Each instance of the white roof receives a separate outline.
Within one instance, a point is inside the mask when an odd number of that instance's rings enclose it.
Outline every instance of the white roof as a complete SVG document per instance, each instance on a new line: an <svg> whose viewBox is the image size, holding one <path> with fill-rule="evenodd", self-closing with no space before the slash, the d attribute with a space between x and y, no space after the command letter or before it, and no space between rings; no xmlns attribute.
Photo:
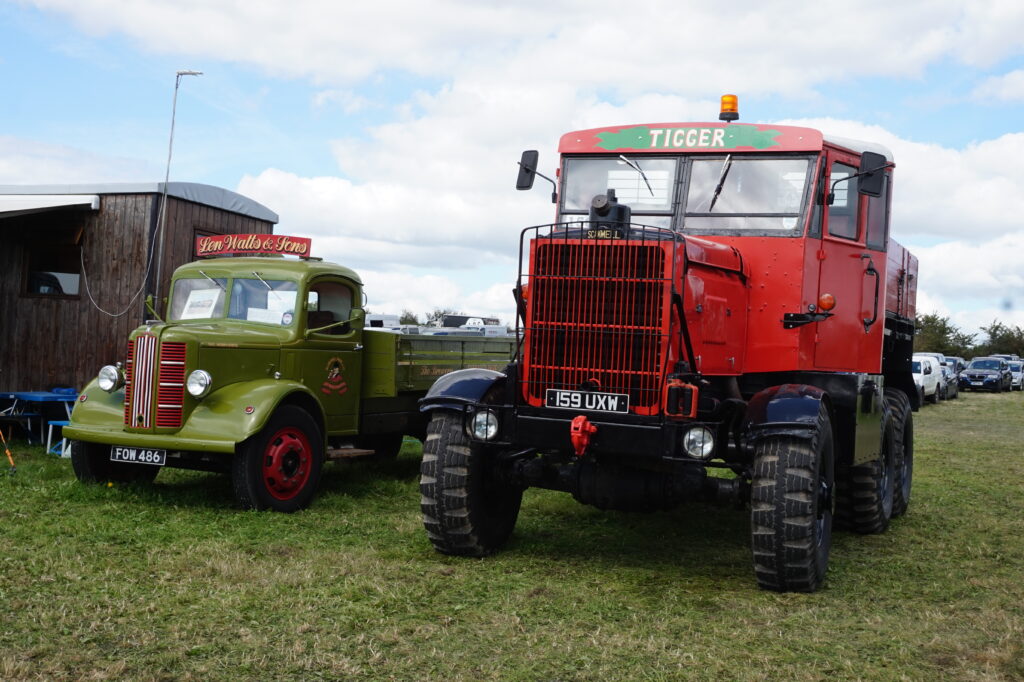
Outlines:
<svg viewBox="0 0 1024 682"><path fill-rule="evenodd" d="M98 210L100 202L99 194L0 194L0 218L10 217L61 208L69 208L73 207L85 209Z"/></svg>

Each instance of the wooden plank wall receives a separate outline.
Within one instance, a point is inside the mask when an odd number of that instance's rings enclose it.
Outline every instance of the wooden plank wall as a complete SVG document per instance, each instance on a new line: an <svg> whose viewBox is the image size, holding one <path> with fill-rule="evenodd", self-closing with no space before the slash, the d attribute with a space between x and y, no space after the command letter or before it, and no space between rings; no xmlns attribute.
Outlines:
<svg viewBox="0 0 1024 682"><path fill-rule="evenodd" d="M161 195L151 194L102 195L100 209L94 212L60 211L0 219L0 391L43 390L59 384L82 388L102 365L123 360L128 334L147 317L142 299L152 290L153 273L146 291L130 304L145 279L150 232L155 223ZM174 268L193 259L194 233L271 233L271 223L171 197L168 203L168 231L164 249L161 295L165 295ZM54 235L74 235L80 227L85 269L78 297L30 297L24 295L28 245L54 239ZM98 310L90 301L84 284L86 279L95 302L110 313L128 312L114 318Z"/></svg>

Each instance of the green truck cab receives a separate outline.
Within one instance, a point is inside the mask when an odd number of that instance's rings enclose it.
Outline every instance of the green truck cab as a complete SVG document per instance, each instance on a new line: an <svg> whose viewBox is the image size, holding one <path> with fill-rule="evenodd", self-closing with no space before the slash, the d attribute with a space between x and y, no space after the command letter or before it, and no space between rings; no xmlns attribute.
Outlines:
<svg viewBox="0 0 1024 682"><path fill-rule="evenodd" d="M310 504L325 460L355 456L395 457L405 435L425 439L426 421L417 404L438 377L460 368L504 369L514 349L515 338L406 335L365 327L363 284L354 270L321 260L268 257L215 258L186 264L173 273L166 321L150 321L130 334L125 361L103 368L82 392L64 434L70 439L73 470L81 481L151 481L163 466L230 473L237 499L243 507L291 512Z"/></svg>

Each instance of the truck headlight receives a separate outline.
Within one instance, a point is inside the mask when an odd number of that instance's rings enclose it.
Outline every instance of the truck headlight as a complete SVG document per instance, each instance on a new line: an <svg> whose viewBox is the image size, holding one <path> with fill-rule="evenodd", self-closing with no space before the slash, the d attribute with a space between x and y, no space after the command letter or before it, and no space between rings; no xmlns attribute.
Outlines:
<svg viewBox="0 0 1024 682"><path fill-rule="evenodd" d="M107 365L100 369L97 376L97 382L100 388L108 393L112 393L120 389L124 384L124 375L121 369L112 365Z"/></svg>
<svg viewBox="0 0 1024 682"><path fill-rule="evenodd" d="M186 383L187 390L190 395L198 399L204 397L209 391L212 385L212 378L210 374L203 370L196 370L189 374Z"/></svg>
<svg viewBox="0 0 1024 682"><path fill-rule="evenodd" d="M473 436L479 440L492 440L497 436L499 426L497 416L491 410L480 410L474 414L471 420L471 428Z"/></svg>
<svg viewBox="0 0 1024 682"><path fill-rule="evenodd" d="M708 428L701 426L696 426L685 432L683 436L683 449L689 456L700 459L708 459L714 451L715 444L713 433Z"/></svg>

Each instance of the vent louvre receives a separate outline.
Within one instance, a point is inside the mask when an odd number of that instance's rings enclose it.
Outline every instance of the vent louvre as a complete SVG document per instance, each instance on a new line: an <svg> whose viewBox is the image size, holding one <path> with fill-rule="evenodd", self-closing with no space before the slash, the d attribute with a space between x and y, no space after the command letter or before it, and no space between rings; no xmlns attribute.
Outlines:
<svg viewBox="0 0 1024 682"><path fill-rule="evenodd" d="M170 343L158 344L156 335L142 333L133 341L129 341L127 354L124 422L127 427L146 429L154 427L177 428L182 426L186 347L185 343Z"/></svg>
<svg viewBox="0 0 1024 682"><path fill-rule="evenodd" d="M184 385L186 368L185 364L186 352L186 345L182 343L164 343L161 347L157 394L156 427L179 428L182 424Z"/></svg>

